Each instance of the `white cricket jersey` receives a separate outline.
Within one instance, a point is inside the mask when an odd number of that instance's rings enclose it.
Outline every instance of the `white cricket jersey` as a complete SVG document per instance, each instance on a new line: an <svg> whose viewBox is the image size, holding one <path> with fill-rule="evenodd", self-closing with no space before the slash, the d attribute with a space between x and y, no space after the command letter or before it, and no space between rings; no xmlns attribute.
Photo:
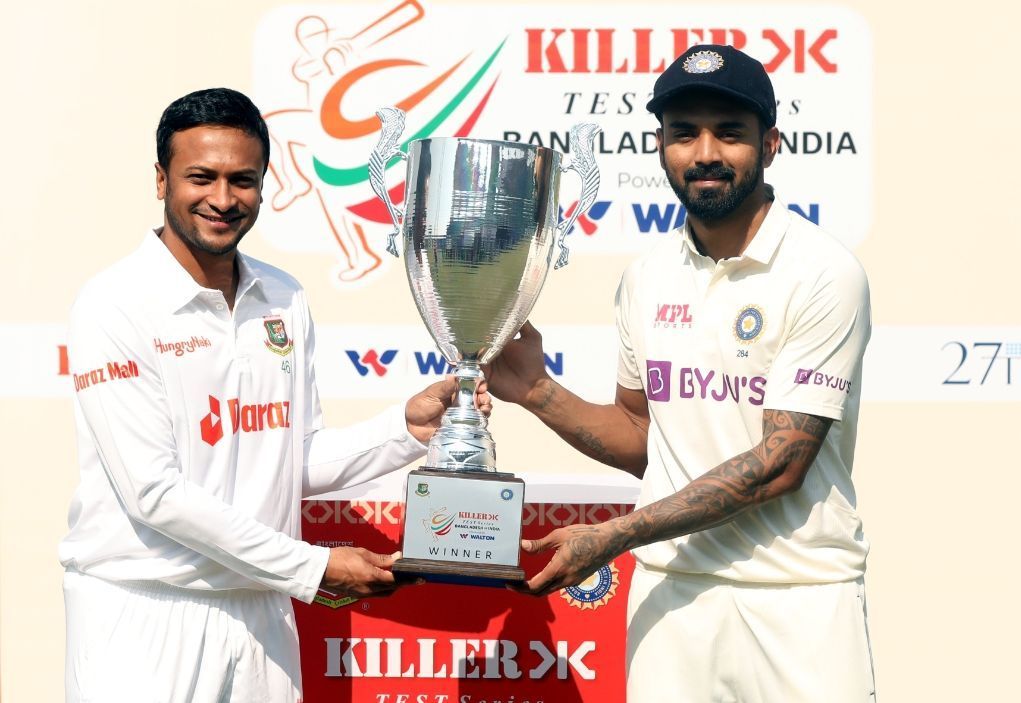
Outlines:
<svg viewBox="0 0 1021 703"><path fill-rule="evenodd" d="M407 432L403 406L395 406L375 419L344 429L323 429L313 364L314 334L304 293L292 276L238 252L239 282L233 313L220 291L201 288L165 248L157 232L149 231L139 249L85 284L70 315L68 346L73 383L81 482L70 505L69 532L58 548L63 566L113 581L156 580L192 589L274 589L308 602L315 596L330 550L300 541L300 498L369 480L421 457L426 449Z"/></svg>
<svg viewBox="0 0 1021 703"><path fill-rule="evenodd" d="M835 420L800 490L753 508L722 526L635 549L639 563L658 570L708 574L744 582L807 583L846 581L863 575L868 547L856 509L851 477L861 385L862 359L871 330L868 280L858 261L838 241L776 200L743 255L717 262L698 253L687 225L627 268L618 291L617 318L621 343L617 383L646 393L649 410L648 462L638 506L647 505L675 493L715 466L754 447L761 439L764 408L818 415Z"/></svg>

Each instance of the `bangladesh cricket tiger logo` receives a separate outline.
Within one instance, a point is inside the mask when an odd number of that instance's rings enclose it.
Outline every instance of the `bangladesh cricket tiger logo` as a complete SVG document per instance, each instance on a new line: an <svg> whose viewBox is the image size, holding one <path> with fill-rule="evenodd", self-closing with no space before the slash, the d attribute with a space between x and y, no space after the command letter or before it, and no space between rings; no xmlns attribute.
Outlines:
<svg viewBox="0 0 1021 703"><path fill-rule="evenodd" d="M293 344L289 338L283 320L279 317L265 317L264 324L267 334L266 346L271 351L282 356L290 354L293 349Z"/></svg>

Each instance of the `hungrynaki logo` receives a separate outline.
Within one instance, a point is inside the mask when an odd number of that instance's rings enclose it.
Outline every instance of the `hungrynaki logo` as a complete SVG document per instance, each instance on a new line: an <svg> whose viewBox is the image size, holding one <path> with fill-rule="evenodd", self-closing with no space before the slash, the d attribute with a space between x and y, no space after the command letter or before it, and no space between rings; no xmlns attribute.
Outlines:
<svg viewBox="0 0 1021 703"><path fill-rule="evenodd" d="M232 434L242 432L247 433L286 428L290 428L290 401L283 401L260 404L242 404L235 398L226 401ZM209 412L200 422L200 433L203 440L211 446L215 445L225 436L221 401L213 396L208 396Z"/></svg>
<svg viewBox="0 0 1021 703"><path fill-rule="evenodd" d="M357 350L346 350L346 354L354 366L360 376L365 377L370 373L370 369L376 376L381 377L386 375L389 364L393 361L399 351L395 349L386 350L380 355L375 349L371 349L361 356Z"/></svg>

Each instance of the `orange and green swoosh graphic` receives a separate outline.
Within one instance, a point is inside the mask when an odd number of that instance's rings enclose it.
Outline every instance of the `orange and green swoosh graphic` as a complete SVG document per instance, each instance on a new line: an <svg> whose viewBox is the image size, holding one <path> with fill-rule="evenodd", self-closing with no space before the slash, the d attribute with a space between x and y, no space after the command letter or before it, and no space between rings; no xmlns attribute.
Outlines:
<svg viewBox="0 0 1021 703"><path fill-rule="evenodd" d="M441 512L432 516L430 527L436 535L446 535L451 529L455 520L455 516L449 515L443 512Z"/></svg>
<svg viewBox="0 0 1021 703"><path fill-rule="evenodd" d="M484 63L456 94L417 132L400 145L403 152L411 141L430 137L465 100L490 69L506 43L505 38ZM314 156L313 161L317 176L327 185L344 186L359 184L368 180L368 162L349 168L330 166ZM340 138L351 138L368 134L378 127L374 118L353 122L348 121L339 116L339 108L334 115L322 119L324 129L332 136ZM464 58L427 85L398 104L404 110L414 107L437 88L463 63ZM490 96L497 81L498 75L467 120L454 136L466 136L477 120ZM367 73L356 71L348 80L339 82L329 93L323 103L338 104L342 93L355 81ZM399 60L377 62L371 66L371 70L404 65L414 65L414 62ZM356 205L351 208L357 215Z"/></svg>

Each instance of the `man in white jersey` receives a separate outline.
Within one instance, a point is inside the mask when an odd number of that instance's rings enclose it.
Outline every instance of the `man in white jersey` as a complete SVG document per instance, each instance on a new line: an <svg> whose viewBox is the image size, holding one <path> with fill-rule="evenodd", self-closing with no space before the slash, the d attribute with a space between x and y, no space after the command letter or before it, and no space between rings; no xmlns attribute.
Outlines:
<svg viewBox="0 0 1021 703"><path fill-rule="evenodd" d="M637 565L630 591L627 660L630 702L858 703L875 699L871 657L866 626L863 578L868 547L857 515L851 476L861 384L862 358L870 332L868 281L858 261L834 238L788 210L763 180L780 144L772 86L762 64L729 46L701 45L688 50L658 78L648 108L660 121L657 138L661 165L688 214L682 228L626 270L616 297L620 346L616 399L612 405L589 404L558 385L545 373L540 335L527 324L489 370L490 391L497 397L520 403L586 455L643 478L640 501L633 514L598 525L565 527L524 545L528 551L557 550L549 564L526 585L540 596L580 582L623 551L633 550Z"/></svg>
<svg viewBox="0 0 1021 703"><path fill-rule="evenodd" d="M303 289L287 273L235 251L239 241L257 220L270 145L265 123L251 100L234 90L212 89L189 94L168 106L157 129L156 196L165 202L164 226L145 232L140 248L85 284L72 309L68 345L74 383L81 483L70 506L70 531L61 544L67 625L66 700L112 703L301 701L301 681L291 597L310 602L320 586L356 597L381 595L395 589L390 557L355 548L314 546L300 540L300 498L365 481L420 458L455 390L453 379L436 384L378 417L345 429L324 429L314 375L314 331ZM482 393L480 405L487 414L491 401Z"/></svg>

